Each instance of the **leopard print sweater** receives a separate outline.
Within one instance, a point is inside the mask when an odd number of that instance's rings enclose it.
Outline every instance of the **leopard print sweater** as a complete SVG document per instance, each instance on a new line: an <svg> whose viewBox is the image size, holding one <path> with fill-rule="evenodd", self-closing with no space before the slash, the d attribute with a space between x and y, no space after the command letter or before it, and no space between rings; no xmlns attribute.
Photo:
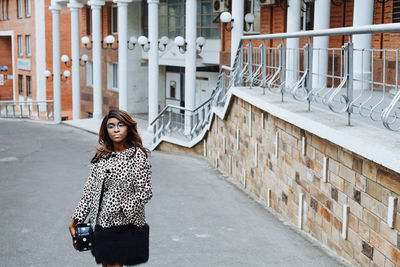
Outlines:
<svg viewBox="0 0 400 267"><path fill-rule="evenodd" d="M117 226L131 224L141 226L145 224L145 204L152 198L151 175L151 165L148 160L146 155L140 148L132 147L122 152L112 152L110 156L106 158L102 158L96 163L92 165L88 179L83 190L83 195L72 217L82 224L89 215L89 220L93 229L96 224L104 227ZM103 184L104 182L103 197L100 208L99 203Z"/></svg>

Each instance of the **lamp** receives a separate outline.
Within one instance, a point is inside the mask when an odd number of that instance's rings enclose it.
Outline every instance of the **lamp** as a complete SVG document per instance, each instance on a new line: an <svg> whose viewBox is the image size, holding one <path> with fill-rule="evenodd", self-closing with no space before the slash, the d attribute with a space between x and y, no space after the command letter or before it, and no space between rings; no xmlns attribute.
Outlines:
<svg viewBox="0 0 400 267"><path fill-rule="evenodd" d="M127 46L129 50L133 50L134 49L136 44L137 44L138 40L135 36L131 36L128 41L127 44ZM132 44L132 46L129 45Z"/></svg>
<svg viewBox="0 0 400 267"><path fill-rule="evenodd" d="M226 12L221 13L220 18L220 19L223 24L225 29L230 32L233 28L232 24L228 29L227 25L229 22L233 22L235 20L231 17L233 16L228 12L224 11Z"/></svg>
<svg viewBox="0 0 400 267"><path fill-rule="evenodd" d="M72 63L72 58L71 60L71 61L70 61L68 56L64 54L64 55L61 56L61 61L66 65L64 66L71 67Z"/></svg>
<svg viewBox="0 0 400 267"><path fill-rule="evenodd" d="M85 36L81 38L81 42L85 47L86 49L91 50L92 48L93 47L88 47L88 44L91 43L91 42L88 36Z"/></svg>
<svg viewBox="0 0 400 267"><path fill-rule="evenodd" d="M65 70L61 75L60 73L61 79L61 80L65 81L71 76L71 72L69 70ZM54 76L49 70L45 70L44 73L44 75L48 81L52 81L53 80L53 76Z"/></svg>
<svg viewBox="0 0 400 267"><path fill-rule="evenodd" d="M85 54L83 54L79 60L80 67L81 66L85 66L88 61L88 56Z"/></svg>
<svg viewBox="0 0 400 267"><path fill-rule="evenodd" d="M51 81L53 80L53 76L49 70L45 70L44 73L44 74L46 78L46 80Z"/></svg>
<svg viewBox="0 0 400 267"><path fill-rule="evenodd" d="M159 49L162 53L163 50L164 52L169 41L169 38L167 36L163 36L163 38L162 36L158 43L159 45ZM160 48L160 43L163 46L161 47Z"/></svg>
<svg viewBox="0 0 400 267"><path fill-rule="evenodd" d="M177 36L174 41L174 42L178 47L180 53L183 54L187 51L187 42L185 42L185 39L181 36ZM197 53L201 53L202 49L206 42L206 39L203 37L201 36L196 39L196 47Z"/></svg>
<svg viewBox="0 0 400 267"><path fill-rule="evenodd" d="M245 31L249 32L252 31L252 27L254 23L255 18L253 14L251 13L247 13L245 16L246 28L247 30L247 23L249 26L248 30Z"/></svg>
<svg viewBox="0 0 400 267"><path fill-rule="evenodd" d="M185 41L185 39L181 36L177 36L174 40L174 42L178 47L180 53L183 54L186 52L186 48L187 44Z"/></svg>
<svg viewBox="0 0 400 267"><path fill-rule="evenodd" d="M69 70L65 70L61 76L61 80L64 80L64 81L68 79L71 75L71 72ZM64 76L64 79L63 78Z"/></svg>
<svg viewBox="0 0 400 267"><path fill-rule="evenodd" d="M107 46L103 46L103 45L102 43L102 47L103 49L112 48L110 49L114 50L118 49L118 40L117 42L117 46L115 47L112 46L115 41L115 37L113 35L109 35L105 37L103 43Z"/></svg>
<svg viewBox="0 0 400 267"><path fill-rule="evenodd" d="M144 52L148 52L150 49L150 41L148 41L148 38L144 36L140 36L138 39L138 44L141 45L142 48Z"/></svg>

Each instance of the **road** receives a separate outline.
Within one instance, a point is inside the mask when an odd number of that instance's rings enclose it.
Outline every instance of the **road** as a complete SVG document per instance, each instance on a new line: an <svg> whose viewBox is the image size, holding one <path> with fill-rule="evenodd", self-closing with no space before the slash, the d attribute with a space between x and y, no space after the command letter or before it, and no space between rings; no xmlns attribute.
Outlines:
<svg viewBox="0 0 400 267"><path fill-rule="evenodd" d="M150 159L153 166L153 197L146 210L148 222L151 228L150 241L150 261L143 266L332 266L339 266L343 263L328 255L325 251L290 227L284 224L264 208L227 180L227 178L202 158L154 151ZM97 146L97 136L65 125L53 125L38 123L0 120L0 226L0 266L96 266L93 258L89 252L77 252L73 250L68 230L71 215L81 196L83 186L87 178L90 160Z"/></svg>

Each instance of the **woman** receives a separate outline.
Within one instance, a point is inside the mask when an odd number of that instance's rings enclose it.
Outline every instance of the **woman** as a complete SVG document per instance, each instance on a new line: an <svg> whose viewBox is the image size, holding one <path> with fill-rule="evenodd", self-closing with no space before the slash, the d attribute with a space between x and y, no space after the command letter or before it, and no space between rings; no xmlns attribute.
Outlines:
<svg viewBox="0 0 400 267"><path fill-rule="evenodd" d="M132 240L134 232L146 227L144 206L152 198L151 179L151 166L148 160L148 151L143 147L142 142L137 130L137 124L127 112L120 110L112 110L103 118L99 134L99 148L91 161L92 165L89 177L84 188L82 197L73 215L69 228L72 237L75 237L75 227L77 223L83 223L88 215L94 232L95 245L92 252L97 263L107 267L116 267L124 265L133 265L136 260L132 258L135 253L135 248Z"/></svg>

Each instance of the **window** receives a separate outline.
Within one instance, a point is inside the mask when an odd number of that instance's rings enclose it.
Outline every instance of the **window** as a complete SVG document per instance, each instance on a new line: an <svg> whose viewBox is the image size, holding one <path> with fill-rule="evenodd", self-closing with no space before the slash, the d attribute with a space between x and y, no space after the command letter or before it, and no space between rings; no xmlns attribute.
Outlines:
<svg viewBox="0 0 400 267"><path fill-rule="evenodd" d="M304 4L302 9L301 10L301 29L305 31L308 30L313 30L314 28L314 4L313 2L309 2L311 3Z"/></svg>
<svg viewBox="0 0 400 267"><path fill-rule="evenodd" d="M400 22L400 0L393 0L393 23L397 23Z"/></svg>
<svg viewBox="0 0 400 267"><path fill-rule="evenodd" d="M26 56L30 57L31 55L31 37L30 35L26 35L25 37L26 41Z"/></svg>
<svg viewBox="0 0 400 267"><path fill-rule="evenodd" d="M109 90L118 91L118 64L116 63L108 63L107 66L107 86Z"/></svg>
<svg viewBox="0 0 400 267"><path fill-rule="evenodd" d="M30 17L31 15L31 4L30 0L25 0L25 15L26 17Z"/></svg>
<svg viewBox="0 0 400 267"><path fill-rule="evenodd" d="M18 18L22 18L23 14L22 16L23 9L22 2L24 0L17 0L17 16Z"/></svg>
<svg viewBox="0 0 400 267"><path fill-rule="evenodd" d="M185 0L160 0L159 9L159 35L162 36L164 35L174 39L177 36L185 36ZM213 13L212 3L214 2L211 0L197 0L197 35L202 36L208 39L220 39L220 24L216 20L220 14ZM144 35L148 36L148 5L146 0L143 0L143 11L142 22Z"/></svg>
<svg viewBox="0 0 400 267"><path fill-rule="evenodd" d="M0 0L0 20L3 20L3 2L4 1Z"/></svg>
<svg viewBox="0 0 400 267"><path fill-rule="evenodd" d="M23 96L24 91L23 88L24 88L23 85L23 75L18 75L18 81L19 95L22 96Z"/></svg>
<svg viewBox="0 0 400 267"><path fill-rule="evenodd" d="M111 9L111 28L112 34L118 34L118 7L116 6L112 6Z"/></svg>
<svg viewBox="0 0 400 267"><path fill-rule="evenodd" d="M31 82L31 76L26 76L26 89L27 95L28 97L32 97Z"/></svg>
<svg viewBox="0 0 400 267"><path fill-rule="evenodd" d="M217 16L214 12L213 14L213 9L212 2L208 0L198 0L197 3L197 35L200 36L211 39L218 39L220 38L219 34L220 30L220 24L214 22Z"/></svg>
<svg viewBox="0 0 400 267"><path fill-rule="evenodd" d="M22 35L19 35L17 36L18 40L18 56L23 56L24 52L23 42L23 38Z"/></svg>
<svg viewBox="0 0 400 267"><path fill-rule="evenodd" d="M3 20L8 20L9 18L9 1L7 0L3 0Z"/></svg>
<svg viewBox="0 0 400 267"><path fill-rule="evenodd" d="M90 8L86 8L86 34L88 35L92 35L92 27L91 14L91 10Z"/></svg>
<svg viewBox="0 0 400 267"><path fill-rule="evenodd" d="M89 60L86 64L86 86L91 87L93 87L93 63L90 61Z"/></svg>
<svg viewBox="0 0 400 267"><path fill-rule="evenodd" d="M113 63L112 66L112 88L114 89L118 89L118 65L117 63Z"/></svg>

